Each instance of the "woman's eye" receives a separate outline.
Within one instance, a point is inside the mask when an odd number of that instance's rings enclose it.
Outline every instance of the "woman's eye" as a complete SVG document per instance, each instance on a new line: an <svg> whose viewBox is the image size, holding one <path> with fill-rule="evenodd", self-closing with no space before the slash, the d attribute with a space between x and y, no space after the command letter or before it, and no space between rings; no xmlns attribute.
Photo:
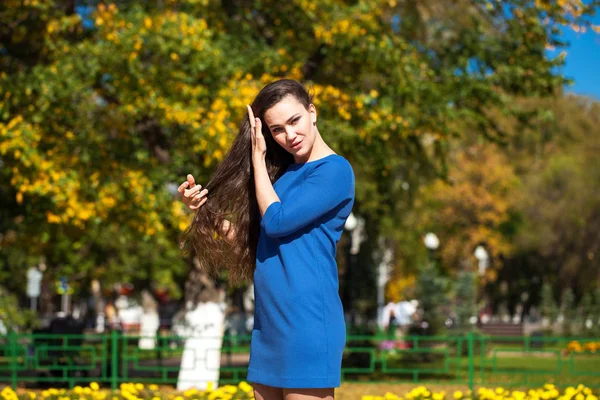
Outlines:
<svg viewBox="0 0 600 400"><path fill-rule="evenodd" d="M292 125L294 125L299 121L300 117L297 118L292 121Z"/></svg>

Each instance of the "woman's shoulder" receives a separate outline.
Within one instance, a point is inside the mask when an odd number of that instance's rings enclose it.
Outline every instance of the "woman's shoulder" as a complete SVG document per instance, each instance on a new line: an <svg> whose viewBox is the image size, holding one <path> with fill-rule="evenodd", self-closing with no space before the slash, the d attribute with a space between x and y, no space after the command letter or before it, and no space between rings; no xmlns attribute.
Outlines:
<svg viewBox="0 0 600 400"><path fill-rule="evenodd" d="M313 162L311 170L308 174L317 174L322 176L325 175L333 179L345 180L345 178L353 180L354 178L354 174L353 169L349 161L344 157L336 153L331 154L326 156Z"/></svg>

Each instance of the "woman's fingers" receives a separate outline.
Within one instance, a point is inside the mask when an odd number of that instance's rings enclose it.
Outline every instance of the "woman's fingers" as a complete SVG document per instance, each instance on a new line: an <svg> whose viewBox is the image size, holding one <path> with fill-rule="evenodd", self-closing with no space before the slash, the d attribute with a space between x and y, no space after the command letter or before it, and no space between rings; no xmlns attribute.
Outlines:
<svg viewBox="0 0 600 400"><path fill-rule="evenodd" d="M249 105L247 105L247 109L249 121L251 128L251 138L252 148L254 151L256 144L255 120L254 115L252 109Z"/></svg>
<svg viewBox="0 0 600 400"><path fill-rule="evenodd" d="M186 178L187 180L180 185L177 190L183 196L187 187L192 188L194 188L195 184L195 180L193 176L194 175L188 174Z"/></svg>
<svg viewBox="0 0 600 400"><path fill-rule="evenodd" d="M186 189L184 192L184 197L192 197L199 192L202 188L202 186L200 185L196 185L190 189Z"/></svg>
<svg viewBox="0 0 600 400"><path fill-rule="evenodd" d="M190 205L189 208L193 210L195 210L201 207L207 200L207 199L205 196L198 204Z"/></svg>
<svg viewBox="0 0 600 400"><path fill-rule="evenodd" d="M188 174L187 177L187 181L189 184L190 188L193 188L195 184L195 180L193 176L194 175Z"/></svg>
<svg viewBox="0 0 600 400"><path fill-rule="evenodd" d="M251 105L247 105L248 115L250 124L252 128L253 130L255 126L255 118L251 107L249 106Z"/></svg>
<svg viewBox="0 0 600 400"><path fill-rule="evenodd" d="M262 124L260 118L255 118L255 133L257 137L262 137Z"/></svg>
<svg viewBox="0 0 600 400"><path fill-rule="evenodd" d="M185 189L188 187L189 183L190 182L185 181L187 182L183 182L178 188L178 192L182 195L184 195Z"/></svg>
<svg viewBox="0 0 600 400"><path fill-rule="evenodd" d="M194 200L199 199L200 199L205 196L209 192L205 189L200 192L196 194L193 196Z"/></svg>
<svg viewBox="0 0 600 400"><path fill-rule="evenodd" d="M253 152L257 152L263 154L266 150L266 145L264 137L262 133L262 123L260 118L255 118L252 109L248 104L247 104L248 116L251 128L252 148Z"/></svg>

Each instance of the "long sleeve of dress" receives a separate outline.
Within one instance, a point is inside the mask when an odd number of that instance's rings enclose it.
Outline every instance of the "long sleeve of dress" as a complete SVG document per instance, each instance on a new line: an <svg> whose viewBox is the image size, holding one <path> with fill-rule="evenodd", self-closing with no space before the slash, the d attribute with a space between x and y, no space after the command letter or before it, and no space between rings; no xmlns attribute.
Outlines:
<svg viewBox="0 0 600 400"><path fill-rule="evenodd" d="M292 197L284 202L274 202L267 208L261 222L266 234L271 237L281 237L289 235L307 226L346 201L350 201L354 194L354 177L349 163L330 162L321 164L312 170L301 185L297 187Z"/></svg>

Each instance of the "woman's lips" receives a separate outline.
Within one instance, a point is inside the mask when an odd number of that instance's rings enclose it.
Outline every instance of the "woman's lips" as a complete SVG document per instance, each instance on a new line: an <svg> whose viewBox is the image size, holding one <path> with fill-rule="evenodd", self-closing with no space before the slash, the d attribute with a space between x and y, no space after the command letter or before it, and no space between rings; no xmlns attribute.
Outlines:
<svg viewBox="0 0 600 400"><path fill-rule="evenodd" d="M292 145L291 148L295 150L299 149L301 147L302 141L301 141L297 142L298 143Z"/></svg>

